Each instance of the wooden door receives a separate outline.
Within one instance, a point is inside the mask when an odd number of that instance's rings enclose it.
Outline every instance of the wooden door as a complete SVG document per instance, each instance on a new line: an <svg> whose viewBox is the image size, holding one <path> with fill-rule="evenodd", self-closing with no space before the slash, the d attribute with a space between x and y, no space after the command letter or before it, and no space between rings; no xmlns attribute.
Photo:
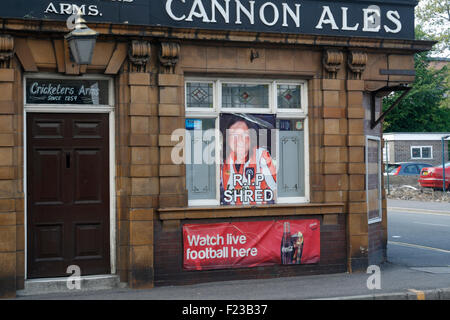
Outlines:
<svg viewBox="0 0 450 320"><path fill-rule="evenodd" d="M104 274L110 273L110 225L109 154L109 123L107 114L71 114L27 113L27 120L27 272L29 278L68 276L66 267L77 264L81 270L81 275Z"/></svg>

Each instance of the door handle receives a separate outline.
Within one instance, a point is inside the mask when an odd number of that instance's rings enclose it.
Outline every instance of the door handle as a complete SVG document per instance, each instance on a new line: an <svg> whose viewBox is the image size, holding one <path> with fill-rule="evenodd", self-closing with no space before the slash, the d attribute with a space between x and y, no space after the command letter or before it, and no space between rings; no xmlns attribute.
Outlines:
<svg viewBox="0 0 450 320"><path fill-rule="evenodd" d="M70 152L66 152L66 169L70 169L71 165L71 157Z"/></svg>

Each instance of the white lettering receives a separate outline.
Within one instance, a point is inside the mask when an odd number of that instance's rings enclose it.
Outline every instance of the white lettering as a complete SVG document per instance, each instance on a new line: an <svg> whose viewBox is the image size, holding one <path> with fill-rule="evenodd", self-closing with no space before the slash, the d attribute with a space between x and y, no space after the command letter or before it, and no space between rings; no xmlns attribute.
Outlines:
<svg viewBox="0 0 450 320"><path fill-rule="evenodd" d="M379 266L375 265L370 265L367 269L367 273L372 275L367 279L366 285L367 283L367 288L370 290L378 289L379 291L381 288L381 270Z"/></svg>
<svg viewBox="0 0 450 320"><path fill-rule="evenodd" d="M186 146L186 159L191 159L191 143L185 143L185 141L191 141L190 134L189 130L179 128L179 129L174 130L171 136L171 141L174 142L180 141L172 148L171 159L174 164L181 164L185 163L184 159L185 149Z"/></svg>
<svg viewBox="0 0 450 320"><path fill-rule="evenodd" d="M48 6L46 10L45 9L45 13L54 13L58 14L59 13L56 9L53 3L51 2Z"/></svg>
<svg viewBox="0 0 450 320"><path fill-rule="evenodd" d="M359 23L358 22L355 26L351 27L348 26L348 18L347 14L348 8L344 7L342 7L342 30L346 30L353 31L358 29L359 25Z"/></svg>
<svg viewBox="0 0 450 320"><path fill-rule="evenodd" d="M186 21L193 21L192 17L201 18L202 18L202 21L207 23L210 22L202 2L201 0L195 0L193 5L192 5L190 13ZM200 11L195 11L198 9Z"/></svg>
<svg viewBox="0 0 450 320"><path fill-rule="evenodd" d="M263 23L269 26L273 26L274 25L278 22L279 16L279 12L277 8L274 3L268 2L261 6L259 14L260 14L260 18ZM268 22L266 19L265 14L265 9L267 6L271 6L273 8L274 16L273 20L272 22Z"/></svg>
<svg viewBox="0 0 450 320"><path fill-rule="evenodd" d="M194 136L193 147L194 145L193 151L194 159L193 164L199 165L202 164L203 158L202 160L203 143L202 138L203 134L203 130L193 130L194 132Z"/></svg>
<svg viewBox="0 0 450 320"><path fill-rule="evenodd" d="M268 189L265 189L264 192L264 197L265 201L269 201L273 200L274 195L272 190Z"/></svg>
<svg viewBox="0 0 450 320"><path fill-rule="evenodd" d="M30 90L32 94L36 94L37 92L36 88L38 85L38 83L36 82L34 83L33 84Z"/></svg>
<svg viewBox="0 0 450 320"><path fill-rule="evenodd" d="M224 193L224 202L229 203L231 203L233 199L233 194L232 190L225 190Z"/></svg>
<svg viewBox="0 0 450 320"><path fill-rule="evenodd" d="M318 23L315 28L318 29L323 29L323 24L331 24L332 29L335 30L339 30L329 6L323 6L323 9L321 17Z"/></svg>
<svg viewBox="0 0 450 320"><path fill-rule="evenodd" d="M256 174L255 179L255 184L258 188L259 187L261 182L264 181L264 175L262 174Z"/></svg>
<svg viewBox="0 0 450 320"><path fill-rule="evenodd" d="M203 141L205 142L209 142L203 151L203 163L206 164L211 165L215 163L215 129L210 129L206 130L203 136Z"/></svg>
<svg viewBox="0 0 450 320"><path fill-rule="evenodd" d="M224 19L227 24L229 23L229 4L230 0L225 0L225 8L218 3L217 0L211 0L211 4L212 8L211 9L212 13L211 21L212 23L216 23L216 10L218 10Z"/></svg>
<svg viewBox="0 0 450 320"><path fill-rule="evenodd" d="M170 18L176 21L180 21L185 19L186 17L185 15L178 17L173 14L172 8L171 4L172 5L173 0L167 0L166 5L166 11ZM185 3L185 0L179 0L183 3Z"/></svg>
<svg viewBox="0 0 450 320"><path fill-rule="evenodd" d="M77 12L74 12L73 7L71 4L61 3L60 4L60 13L63 14L71 15Z"/></svg>
<svg viewBox="0 0 450 320"><path fill-rule="evenodd" d="M386 26L384 26L385 31L388 33L397 33L401 31L402 27L402 25L399 19L400 19L400 16L398 12L396 11L391 11L391 10L387 12L387 18L396 25L396 29L392 29Z"/></svg>
<svg viewBox="0 0 450 320"><path fill-rule="evenodd" d="M289 14L289 15L295 23L297 28L301 27L300 26L300 9L301 5L299 4L295 4L296 10L295 14L292 9L289 7L287 3L283 3L282 5L283 9L283 22L282 26L284 27L288 27L287 18L287 14Z"/></svg>
<svg viewBox="0 0 450 320"><path fill-rule="evenodd" d="M244 7L240 1L241 0L235 0L236 4L236 24L242 24L241 17L241 11L247 16L249 20L252 25L254 24L254 7L255 1L249 1L250 6L250 10Z"/></svg>
<svg viewBox="0 0 450 320"><path fill-rule="evenodd" d="M233 186L237 186L238 182L242 187L242 183L243 175L239 174L234 174L233 177Z"/></svg>
<svg viewBox="0 0 450 320"><path fill-rule="evenodd" d="M99 11L96 5L91 5L87 8L89 9L88 15L91 16L97 16L99 15Z"/></svg>
<svg viewBox="0 0 450 320"><path fill-rule="evenodd" d="M364 17L364 24L363 31L370 32L378 32L380 29L380 10L376 8L365 8L367 9L363 9Z"/></svg>
<svg viewBox="0 0 450 320"><path fill-rule="evenodd" d="M74 4L73 6L72 4L72 14L82 13L80 14L85 15L85 5L81 5L80 7Z"/></svg>

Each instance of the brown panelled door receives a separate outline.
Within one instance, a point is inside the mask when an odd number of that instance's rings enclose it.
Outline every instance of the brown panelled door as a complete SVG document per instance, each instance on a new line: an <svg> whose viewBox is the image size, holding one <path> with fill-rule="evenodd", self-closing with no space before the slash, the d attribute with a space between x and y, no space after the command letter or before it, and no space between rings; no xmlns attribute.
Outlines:
<svg viewBox="0 0 450 320"><path fill-rule="evenodd" d="M109 175L109 126L107 114L71 114L27 113L27 218L28 222L27 239L27 269L29 278L70 276L66 272L69 265L78 265L81 270L81 275L104 274L110 273L110 231L109 208L110 204Z"/></svg>

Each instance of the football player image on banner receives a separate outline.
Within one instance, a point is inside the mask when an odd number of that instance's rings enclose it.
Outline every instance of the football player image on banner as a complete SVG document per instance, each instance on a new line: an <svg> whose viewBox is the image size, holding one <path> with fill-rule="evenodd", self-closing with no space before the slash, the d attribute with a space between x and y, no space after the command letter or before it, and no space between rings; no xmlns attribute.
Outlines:
<svg viewBox="0 0 450 320"><path fill-rule="evenodd" d="M222 205L261 204L270 204L276 202L277 179L276 165L271 153L277 149L273 140L276 119L274 115L239 114L220 114L220 126L223 137L223 164L221 164L221 177L220 196Z"/></svg>

